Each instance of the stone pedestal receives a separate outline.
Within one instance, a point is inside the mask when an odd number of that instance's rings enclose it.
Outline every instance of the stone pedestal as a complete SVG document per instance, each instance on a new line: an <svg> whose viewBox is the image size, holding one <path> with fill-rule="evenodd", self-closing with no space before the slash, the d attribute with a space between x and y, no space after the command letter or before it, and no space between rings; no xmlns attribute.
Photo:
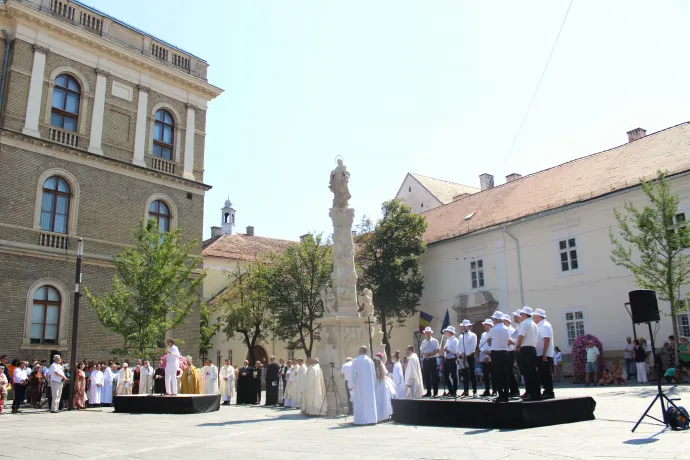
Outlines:
<svg viewBox="0 0 690 460"><path fill-rule="evenodd" d="M354 218L354 208L332 208L329 214L333 222L333 261L332 288L334 299L333 309L338 316L347 316L354 317L358 316L358 309L356 284L357 278L354 261L354 245L352 235L352 226Z"/></svg>

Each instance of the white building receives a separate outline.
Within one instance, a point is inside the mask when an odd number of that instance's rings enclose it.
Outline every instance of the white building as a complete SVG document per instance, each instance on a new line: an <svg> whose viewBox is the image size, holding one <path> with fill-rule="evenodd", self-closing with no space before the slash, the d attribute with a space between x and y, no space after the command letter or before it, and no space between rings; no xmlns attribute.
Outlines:
<svg viewBox="0 0 690 460"><path fill-rule="evenodd" d="M655 178L659 169L669 172L673 191L681 197L680 214L690 214L690 123L686 123L649 135L639 128L628 133L629 143L526 176L509 175L505 184L493 187L493 177L482 176L482 191L462 196L423 212L429 225L425 237L428 249L421 261L425 287L419 310L434 315L433 328L438 332L446 311L450 310L452 324L466 318L478 323L496 309L508 313L524 305L545 309L554 328L555 344L568 354L574 337L588 333L599 337L608 356L622 357L620 353L626 336L632 336L632 323L624 305L628 300L628 292L636 288L631 272L612 264L609 230L617 231L613 210L623 210L626 200L641 206L647 201L639 185L641 178ZM432 202L424 192L413 193L415 175L407 175L398 195L419 212L423 195L425 208ZM408 331L394 330L391 342L395 350L413 342L419 321L416 316L408 321ZM656 340L658 347L672 333L671 318L663 314ZM690 336L690 325L687 312L679 315L679 335ZM661 312L670 313L669 304L659 301ZM638 325L637 333L648 338L649 331Z"/></svg>

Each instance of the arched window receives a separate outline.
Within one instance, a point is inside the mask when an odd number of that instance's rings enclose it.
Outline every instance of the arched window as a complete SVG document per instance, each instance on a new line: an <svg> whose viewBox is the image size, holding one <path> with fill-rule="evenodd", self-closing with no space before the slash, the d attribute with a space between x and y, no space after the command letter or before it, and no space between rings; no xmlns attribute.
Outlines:
<svg viewBox="0 0 690 460"><path fill-rule="evenodd" d="M69 185L67 181L61 177L57 176L51 176L44 182L42 196L40 222L40 229L46 231L58 233L67 233L71 193Z"/></svg>
<svg viewBox="0 0 690 460"><path fill-rule="evenodd" d="M225 213L224 216L224 223L230 223L230 213Z"/></svg>
<svg viewBox="0 0 690 460"><path fill-rule="evenodd" d="M157 222L159 230L165 232L169 231L170 225L170 221L172 217L169 207L161 200L153 201L149 207L149 217L154 218Z"/></svg>
<svg viewBox="0 0 690 460"><path fill-rule="evenodd" d="M38 287L34 294L31 315L30 344L57 344L60 321L61 299L60 294L56 288L49 285Z"/></svg>
<svg viewBox="0 0 690 460"><path fill-rule="evenodd" d="M69 131L76 132L78 128L78 123L81 89L79 84L75 78L67 74L61 74L56 79L52 98L51 125Z"/></svg>
<svg viewBox="0 0 690 460"><path fill-rule="evenodd" d="M172 161L173 157L174 139L174 122L171 114L167 111L163 109L157 110L155 115L153 149L153 155L167 160Z"/></svg>

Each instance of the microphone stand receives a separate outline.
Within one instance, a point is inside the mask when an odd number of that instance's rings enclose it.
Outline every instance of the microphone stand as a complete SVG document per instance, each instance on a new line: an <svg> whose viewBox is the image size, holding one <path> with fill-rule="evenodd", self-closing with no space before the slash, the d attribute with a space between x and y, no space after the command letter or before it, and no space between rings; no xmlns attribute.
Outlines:
<svg viewBox="0 0 690 460"><path fill-rule="evenodd" d="M465 331L461 332L461 333L463 340L463 370L467 369L466 351L465 340ZM465 382L465 377L469 378L469 370L467 373L463 372L463 394L465 393L464 388L466 383L469 390L469 383L470 382Z"/></svg>

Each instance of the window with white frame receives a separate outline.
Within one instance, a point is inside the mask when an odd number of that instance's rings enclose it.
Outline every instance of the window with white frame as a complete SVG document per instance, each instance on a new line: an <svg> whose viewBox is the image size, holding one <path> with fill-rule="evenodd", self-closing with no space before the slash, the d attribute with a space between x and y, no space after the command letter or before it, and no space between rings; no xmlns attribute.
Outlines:
<svg viewBox="0 0 690 460"><path fill-rule="evenodd" d="M578 270L579 266L576 242L575 238L567 238L569 239L559 240L559 246L561 270L564 272Z"/></svg>
<svg viewBox="0 0 690 460"><path fill-rule="evenodd" d="M678 336L682 337L686 337L690 336L690 315L687 313L682 313L677 315Z"/></svg>
<svg viewBox="0 0 690 460"><path fill-rule="evenodd" d="M567 333L568 343L568 347L572 346L574 340L578 337L585 335L585 328L584 313L581 311L576 311L572 312L567 312L565 316L566 322Z"/></svg>
<svg viewBox="0 0 690 460"><path fill-rule="evenodd" d="M484 287L484 277L483 260L479 259L471 262L470 264L471 284L473 289Z"/></svg>

